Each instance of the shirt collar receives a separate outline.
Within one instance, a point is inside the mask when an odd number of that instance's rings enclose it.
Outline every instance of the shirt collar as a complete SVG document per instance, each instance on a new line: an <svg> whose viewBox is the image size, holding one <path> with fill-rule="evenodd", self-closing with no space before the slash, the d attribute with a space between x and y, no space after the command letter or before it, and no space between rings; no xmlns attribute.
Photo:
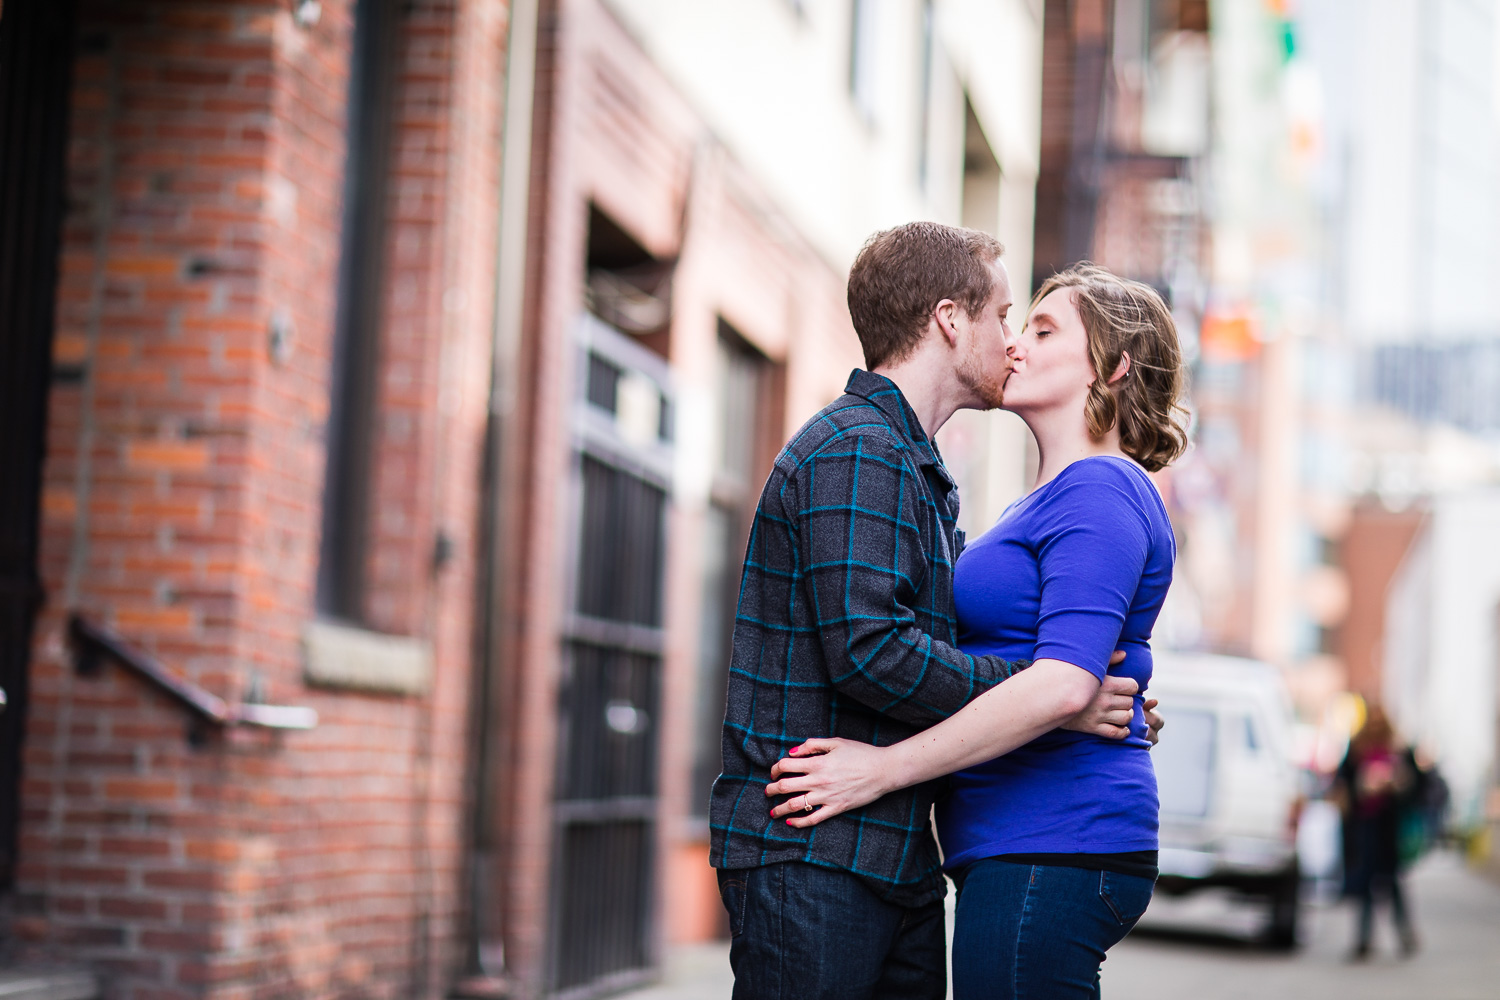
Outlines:
<svg viewBox="0 0 1500 1000"><path fill-rule="evenodd" d="M890 423L911 445L921 465L934 467L946 481L953 482L934 443L926 434L913 410L896 384L884 376L857 368L851 372L844 391L864 398L880 409Z"/></svg>

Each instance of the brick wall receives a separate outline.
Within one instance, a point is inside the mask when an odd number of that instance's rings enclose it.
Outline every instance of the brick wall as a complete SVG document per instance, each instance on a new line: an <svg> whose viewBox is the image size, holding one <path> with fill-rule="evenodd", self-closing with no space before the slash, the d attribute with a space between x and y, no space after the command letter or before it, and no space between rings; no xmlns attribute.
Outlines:
<svg viewBox="0 0 1500 1000"><path fill-rule="evenodd" d="M351 3L325 0L316 26L296 26L286 3L82 0L45 489L42 564L48 603L38 629L25 766L23 845L12 933L32 953L91 963L115 997L408 996L438 993L456 968L479 468L487 386L505 5L474 0L419 0L404 14L381 373L370 618L383 629L427 639L434 651L434 685L422 698L310 689L302 681L301 631L312 617L342 193ZM62 636L71 609L90 613L198 684L234 702L257 686L269 702L316 707L322 722L309 734L236 730L191 747L181 710L121 671L77 678ZM437 568L430 557L439 530L451 539L453 558ZM271 326L290 334L282 351L271 351Z"/></svg>

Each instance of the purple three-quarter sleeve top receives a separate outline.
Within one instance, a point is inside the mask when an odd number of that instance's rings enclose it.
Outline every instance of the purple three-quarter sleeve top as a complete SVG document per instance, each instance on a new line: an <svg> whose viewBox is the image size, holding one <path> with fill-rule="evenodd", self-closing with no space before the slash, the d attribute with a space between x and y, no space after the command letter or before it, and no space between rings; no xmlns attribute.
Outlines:
<svg viewBox="0 0 1500 1000"><path fill-rule="evenodd" d="M1011 506L993 528L966 548L956 563L954 587L960 646L966 652L1007 658L1057 659L1077 666L1102 679L1107 672L1134 678L1144 693L1153 670L1149 638L1171 581L1176 542L1164 504L1146 473L1133 462L1115 457L1093 457L1074 462L1049 482ZM946 867L951 870L982 858L1014 854L1108 854L1156 850L1158 843L1158 797L1139 696L1129 736L1121 741L1056 729L1002 757L954 774L951 794L937 804L937 824ZM1115 648L1127 653L1124 663L1110 669L1107 662Z"/></svg>

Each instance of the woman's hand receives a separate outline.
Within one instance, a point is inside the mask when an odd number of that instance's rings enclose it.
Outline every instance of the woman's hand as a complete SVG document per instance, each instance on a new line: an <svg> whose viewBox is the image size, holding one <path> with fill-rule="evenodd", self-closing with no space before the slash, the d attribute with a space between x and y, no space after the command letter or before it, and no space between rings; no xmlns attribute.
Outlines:
<svg viewBox="0 0 1500 1000"><path fill-rule="evenodd" d="M1138 684L1131 678L1107 674L1087 708L1063 724L1061 728L1090 734L1112 739L1121 739L1130 734L1129 726L1132 720Z"/></svg>
<svg viewBox="0 0 1500 1000"><path fill-rule="evenodd" d="M788 800L772 808L770 815L777 820L786 816L788 825L797 828L811 827L831 817L869 803L903 786L892 783L889 749L840 738L808 740L790 751L792 755L777 762L772 769L772 782L765 787L767 797L789 796Z"/></svg>

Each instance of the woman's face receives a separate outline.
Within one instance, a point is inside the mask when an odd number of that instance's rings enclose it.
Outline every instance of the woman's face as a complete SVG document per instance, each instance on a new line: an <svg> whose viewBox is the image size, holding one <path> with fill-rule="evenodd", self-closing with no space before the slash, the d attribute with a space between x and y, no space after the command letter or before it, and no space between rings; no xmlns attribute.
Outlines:
<svg viewBox="0 0 1500 1000"><path fill-rule="evenodd" d="M1052 291L1036 305L1009 351L1013 367L1004 388L1004 408L1023 413L1076 407L1081 411L1090 385L1095 378L1088 352L1087 334L1073 301L1071 289L1062 288Z"/></svg>

